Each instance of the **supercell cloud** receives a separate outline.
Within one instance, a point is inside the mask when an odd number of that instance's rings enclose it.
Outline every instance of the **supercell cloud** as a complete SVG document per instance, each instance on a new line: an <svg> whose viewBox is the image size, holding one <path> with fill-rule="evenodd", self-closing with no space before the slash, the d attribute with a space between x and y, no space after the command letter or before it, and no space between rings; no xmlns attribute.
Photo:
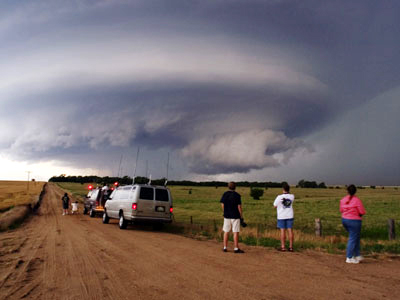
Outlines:
<svg viewBox="0 0 400 300"><path fill-rule="evenodd" d="M373 175L365 176L362 171L354 171L348 179L364 183L392 183L400 179L389 160L382 159L380 152L371 147L358 148L369 160L351 164L354 148L338 134L327 137L343 124L342 115L353 109L369 112L371 100L398 86L400 78L396 66L399 61L397 34L399 5L393 0L378 5L373 1L322 3L314 1L188 1L183 5L181 1L82 1L5 2L1 4L0 37L4 46L0 50L0 126L0 149L2 156L15 161L42 162L54 161L80 169L101 169L110 176L121 153L131 157L140 146L155 177L162 176L160 161L171 151L175 160L174 177L195 178L200 175L213 180L226 176L263 180L282 174L277 179L294 181L311 176L321 177L328 182L339 183L344 178L336 166L348 156L352 171L367 163ZM371 115L366 122L379 128L385 110ZM313 157L324 157L323 163L314 161L305 171L298 164ZM399 121L393 121L383 132L394 135ZM391 176L382 176L382 164ZM391 147L399 151L400 144L396 142ZM348 131L354 126L346 120ZM336 155L326 156L333 148ZM371 162L381 160L379 167ZM357 116L363 120L366 114Z"/></svg>

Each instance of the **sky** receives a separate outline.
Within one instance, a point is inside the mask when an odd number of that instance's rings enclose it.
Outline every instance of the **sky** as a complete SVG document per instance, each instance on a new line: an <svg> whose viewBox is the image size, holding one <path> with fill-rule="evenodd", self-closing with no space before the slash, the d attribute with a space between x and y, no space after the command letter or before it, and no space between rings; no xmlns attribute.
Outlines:
<svg viewBox="0 0 400 300"><path fill-rule="evenodd" d="M171 179L210 180L287 181L294 184L303 179L333 184L400 185L400 70L400 1L237 0L165 1L156 0L6 1L0 2L0 156L0 180L26 180L28 175L38 180L46 180L53 175L150 176L158 179L167 175Z"/></svg>

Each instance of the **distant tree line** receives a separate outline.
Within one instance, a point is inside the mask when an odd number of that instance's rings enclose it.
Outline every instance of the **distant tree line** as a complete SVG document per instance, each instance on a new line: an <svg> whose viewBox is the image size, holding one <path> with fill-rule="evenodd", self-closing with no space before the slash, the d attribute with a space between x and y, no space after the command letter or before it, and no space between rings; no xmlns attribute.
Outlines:
<svg viewBox="0 0 400 300"><path fill-rule="evenodd" d="M327 188L327 187L324 182L319 183L319 184L315 181L307 181L303 179L298 182L297 187L304 188Z"/></svg>
<svg viewBox="0 0 400 300"><path fill-rule="evenodd" d="M59 176L54 176L49 179L50 182L71 182L84 184L85 183L110 184L117 182L122 185L132 184L132 177L127 176L121 177L111 177L107 176L103 177L95 176L67 176L63 174ZM200 182L184 180L176 181L178 180L170 180L167 185L182 186L193 186L222 187L226 187L229 182L219 181L206 181ZM248 187L271 188L278 188L282 187L283 182L257 182L241 181L236 183L236 185L242 187ZM135 177L135 183L143 184L149 182L149 178L143 177ZM151 181L151 184L158 185L164 185L166 180L164 177L160 179L155 179Z"/></svg>
<svg viewBox="0 0 400 300"><path fill-rule="evenodd" d="M132 177L127 176L121 177L111 177L107 176L103 177L95 176L67 176L63 174L59 176L54 176L49 179L50 182L71 182L85 184L83 183L113 184L117 182L122 185L132 184L133 180ZM172 180L168 181L168 185L181 186L193 186L222 187L226 187L228 182L220 181L204 181L200 182L185 180ZM284 182L258 182L240 181L235 183L240 187L263 188L280 188ZM307 181L303 179L298 182L297 187L304 188L327 188L324 182L318 183L315 181ZM135 183L144 184L149 182L149 178L143 177L135 177ZM164 185L166 180L164 177L160 179L155 179L150 182L154 185Z"/></svg>

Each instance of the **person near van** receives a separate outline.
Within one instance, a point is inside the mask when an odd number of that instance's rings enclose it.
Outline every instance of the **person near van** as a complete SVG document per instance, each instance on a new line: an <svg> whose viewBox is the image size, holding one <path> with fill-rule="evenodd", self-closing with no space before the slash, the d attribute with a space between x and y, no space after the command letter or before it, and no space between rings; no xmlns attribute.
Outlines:
<svg viewBox="0 0 400 300"><path fill-rule="evenodd" d="M68 214L69 202L70 200L67 193L65 193L61 200L62 200L63 210L63 215L64 215Z"/></svg>
<svg viewBox="0 0 400 300"><path fill-rule="evenodd" d="M78 211L78 201L73 202L75 203L71 203L72 209L72 214L77 213Z"/></svg>
<svg viewBox="0 0 400 300"><path fill-rule="evenodd" d="M277 226L280 230L281 247L278 251L286 251L285 243L286 239L286 231L288 231L289 239L289 251L293 253L293 244L294 236L293 229L294 218L293 203L295 198L293 194L290 194L290 187L285 181L282 185L283 190L282 194L277 196L273 204L273 205L277 210Z"/></svg>
<svg viewBox="0 0 400 300"><path fill-rule="evenodd" d="M224 232L223 251L227 253L227 247L230 230L233 232L234 242L234 253L244 253L244 251L240 249L238 244L239 240L240 225L240 221L242 218L242 207L241 198L240 194L235 191L237 185L233 182L229 182L228 186L229 190L224 193L220 201L222 207L224 219L223 230Z"/></svg>
<svg viewBox="0 0 400 300"><path fill-rule="evenodd" d="M348 195L340 200L340 210L342 217L342 223L344 227L349 234L346 252L346 263L359 263L363 258L360 254L360 239L362 220L362 216L366 214L366 211L360 199L354 195L357 190L354 184L347 186Z"/></svg>

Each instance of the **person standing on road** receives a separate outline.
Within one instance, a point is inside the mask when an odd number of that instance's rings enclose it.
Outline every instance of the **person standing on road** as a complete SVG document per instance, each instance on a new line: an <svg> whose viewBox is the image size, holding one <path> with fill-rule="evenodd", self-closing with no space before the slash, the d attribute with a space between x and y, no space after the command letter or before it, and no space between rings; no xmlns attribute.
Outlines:
<svg viewBox="0 0 400 300"><path fill-rule="evenodd" d="M363 260L363 258L360 254L360 239L362 220L362 216L365 215L366 211L360 199L354 195L357 190L354 184L347 186L348 195L340 200L340 211L342 215L342 223L344 227L349 234L346 252L346 263L354 263L356 264Z"/></svg>
<svg viewBox="0 0 400 300"><path fill-rule="evenodd" d="M63 208L63 214L61 215L65 215L68 214L69 202L70 200L67 193L65 193L61 200L62 200Z"/></svg>
<svg viewBox="0 0 400 300"><path fill-rule="evenodd" d="M224 193L220 201L222 207L224 219L223 229L224 233L224 245L223 252L227 252L227 248L229 233L232 229L234 240L234 253L244 253L244 251L240 249L238 244L239 240L240 224L242 217L242 211L241 198L240 194L235 191L237 185L233 182L229 182L228 186L229 190Z"/></svg>
<svg viewBox="0 0 400 300"><path fill-rule="evenodd" d="M281 247L278 251L286 251L285 243L286 239L286 230L288 231L289 237L289 251L293 253L293 245L294 235L292 227L293 227L294 219L293 203L295 198L293 194L290 194L290 187L285 181L282 185L283 190L283 194L277 196L273 204L277 211L277 226L280 230Z"/></svg>

